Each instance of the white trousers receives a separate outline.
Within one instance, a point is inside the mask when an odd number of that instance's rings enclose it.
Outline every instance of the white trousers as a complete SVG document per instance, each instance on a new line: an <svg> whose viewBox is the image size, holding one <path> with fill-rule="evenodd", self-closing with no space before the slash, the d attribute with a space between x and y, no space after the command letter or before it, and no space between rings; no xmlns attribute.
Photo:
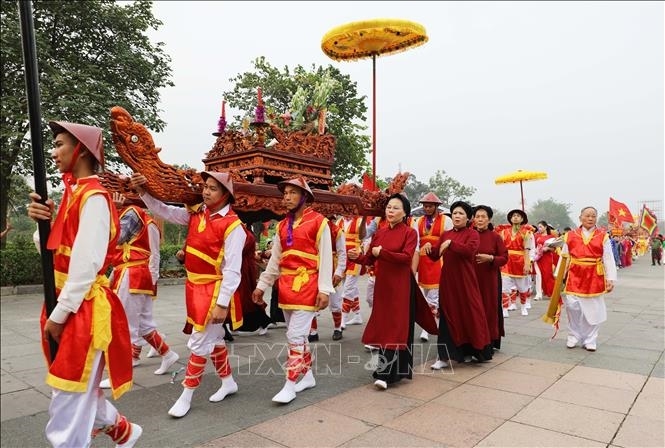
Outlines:
<svg viewBox="0 0 665 448"><path fill-rule="evenodd" d="M366 292L366 301L368 304L371 309L373 305L374 296L375 278L375 276L374 275L368 275L367 287Z"/></svg>
<svg viewBox="0 0 665 448"><path fill-rule="evenodd" d="M342 292L342 286L338 285L334 292L329 295L329 304L331 312L342 312L342 303L343 299Z"/></svg>
<svg viewBox="0 0 665 448"><path fill-rule="evenodd" d="M437 288L432 288L426 289L422 288L422 291L425 298L430 307L433 307L437 309L439 308L439 289Z"/></svg>
<svg viewBox="0 0 665 448"><path fill-rule="evenodd" d="M521 293L526 293L530 291L530 285L531 281L530 276L522 277L513 277L505 275L502 275L502 293L510 294L511 289L515 289Z"/></svg>
<svg viewBox="0 0 665 448"><path fill-rule="evenodd" d="M50 418L46 426L46 437L54 448L77 448L88 447L91 442L91 435L93 429L115 424L119 412L106 398L99 386L105 364L102 350L95 353L89 381L85 393L68 392L56 389L52 389L52 395L49 407L49 414Z"/></svg>
<svg viewBox="0 0 665 448"><path fill-rule="evenodd" d="M534 261L534 266L536 274L535 277L535 287L536 297L541 298L542 298L543 294L542 285L542 275L539 267L537 262L536 264Z"/></svg>
<svg viewBox="0 0 665 448"><path fill-rule="evenodd" d="M204 331L198 331L194 329L188 340L187 345L191 352L196 355L204 357L208 357L213 351L216 346L226 346L224 336L225 332L222 324L216 324L208 323L204 329Z"/></svg>
<svg viewBox="0 0 665 448"><path fill-rule="evenodd" d="M133 294L129 292L129 276L127 271L122 277L118 289L118 296L125 310L129 327L131 342L134 345L146 345L143 336L150 333L157 328L156 324L153 317L153 297L146 294Z"/></svg>
<svg viewBox="0 0 665 448"><path fill-rule="evenodd" d="M360 276L354 275L347 275L344 281L343 294L343 298L352 299L359 297L358 278Z"/></svg>
<svg viewBox="0 0 665 448"><path fill-rule="evenodd" d="M595 324L591 324L584 311L584 306L581 301L586 299L568 295L565 300L565 304L568 320L568 326L569 334L574 337L580 342L582 346L590 344L595 346L597 342L597 338L600 326L600 321ZM594 321L592 316L590 320Z"/></svg>
<svg viewBox="0 0 665 448"><path fill-rule="evenodd" d="M313 317L315 316L315 311L299 310L289 310L283 309L283 311L287 328L286 333L287 342L291 345L300 345L304 346L308 345L308 337Z"/></svg>

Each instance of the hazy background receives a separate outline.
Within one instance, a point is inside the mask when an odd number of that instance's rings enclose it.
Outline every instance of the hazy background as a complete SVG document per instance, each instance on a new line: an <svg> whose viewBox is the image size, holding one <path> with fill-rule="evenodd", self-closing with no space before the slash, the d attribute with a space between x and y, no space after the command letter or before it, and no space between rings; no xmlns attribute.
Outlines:
<svg viewBox="0 0 665 448"><path fill-rule="evenodd" d="M518 169L548 172L549 180L525 183L526 206L547 198L572 204L571 216L576 223L579 209L587 204L597 206L601 213L607 210L609 195L627 204L636 215L643 200L662 200L664 161L664 46L662 2L160 2L155 2L153 12L164 24L151 38L164 42L171 57L175 86L164 90L161 104L168 127L154 136L164 161L203 169L202 158L212 146L224 90L232 90L231 77L251 69L251 60L262 55L274 66L334 65L357 81L360 93L367 95L368 131L371 135L371 59L335 63L320 50L321 37L330 29L346 22L385 17L412 20L425 26L430 40L424 46L377 59L377 176L393 176L400 170L412 172L423 183L439 168L464 184L478 188L472 200L506 210L520 206L519 185L494 185L494 178Z"/></svg>

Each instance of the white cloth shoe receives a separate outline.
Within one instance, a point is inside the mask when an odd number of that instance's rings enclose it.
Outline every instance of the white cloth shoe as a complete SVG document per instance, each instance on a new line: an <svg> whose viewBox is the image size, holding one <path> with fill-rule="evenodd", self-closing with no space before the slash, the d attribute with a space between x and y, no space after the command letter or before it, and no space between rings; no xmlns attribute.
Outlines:
<svg viewBox="0 0 665 448"><path fill-rule="evenodd" d="M227 396L236 393L238 390L238 386L237 384L231 375L227 377L222 379L222 384L220 388L214 394L209 397L209 402L218 402L223 400Z"/></svg>
<svg viewBox="0 0 665 448"><path fill-rule="evenodd" d="M526 306L522 306L521 309L521 315L524 316L528 316L529 312L528 314L528 308Z"/></svg>
<svg viewBox="0 0 665 448"><path fill-rule="evenodd" d="M130 436L126 442L122 444L117 444L115 448L132 448L140 437L143 431L142 427L134 423L130 423L131 427L131 431Z"/></svg>
<svg viewBox="0 0 665 448"><path fill-rule="evenodd" d="M184 388L182 393L174 405L169 409L168 414L173 417L180 418L186 415L190 409L191 405L191 400L195 389Z"/></svg>
<svg viewBox="0 0 665 448"><path fill-rule="evenodd" d="M503 316L504 318L508 318L509 317L509 313L507 308L503 308L502 311L503 309L502 313L503 311Z"/></svg>
<svg viewBox="0 0 665 448"><path fill-rule="evenodd" d="M154 347L150 346L150 350L148 352L146 356L147 358L151 358L159 356L159 353Z"/></svg>
<svg viewBox="0 0 665 448"><path fill-rule="evenodd" d="M350 319L345 322L345 325L359 325L363 324L363 320L361 315L359 314L361 313L354 313L354 316Z"/></svg>
<svg viewBox="0 0 665 448"><path fill-rule="evenodd" d="M136 358L132 358L132 367L135 367L141 364L141 363L140 359Z"/></svg>
<svg viewBox="0 0 665 448"><path fill-rule="evenodd" d="M596 350L596 344L585 344L584 347L584 349L591 352L595 352Z"/></svg>
<svg viewBox="0 0 665 448"><path fill-rule="evenodd" d="M516 304L517 303L511 303L507 309L510 311L516 310L517 309Z"/></svg>
<svg viewBox="0 0 665 448"><path fill-rule="evenodd" d="M282 389L272 398L272 401L278 403L286 404L292 401L296 398L296 392L295 388L296 384L294 381L287 380L284 385Z"/></svg>
<svg viewBox="0 0 665 448"><path fill-rule="evenodd" d="M263 336L267 334L268 330L267 326L266 328L260 328L258 332L259 337L260 336Z"/></svg>
<svg viewBox="0 0 665 448"><path fill-rule="evenodd" d="M527 310L530 309L531 309L531 302L528 298L524 306Z"/></svg>
<svg viewBox="0 0 665 448"><path fill-rule="evenodd" d="M307 389L312 388L316 386L316 381L313 374L311 369L307 371L307 372L300 381L295 384L295 392L301 392Z"/></svg>
<svg viewBox="0 0 665 448"><path fill-rule="evenodd" d="M437 359L437 361L433 364L431 365L431 369L434 370L440 370L448 367L448 363L442 360Z"/></svg>
<svg viewBox="0 0 665 448"><path fill-rule="evenodd" d="M422 330L421 334L420 335L420 339L422 342L426 342L429 340L429 336L427 332L428 331Z"/></svg>
<svg viewBox="0 0 665 448"><path fill-rule="evenodd" d="M578 343L579 342L577 338L575 336L569 335L567 337L566 347L571 349L575 347Z"/></svg>
<svg viewBox="0 0 665 448"><path fill-rule="evenodd" d="M103 389L111 389L110 378L107 378L100 381L99 387Z"/></svg>
<svg viewBox="0 0 665 448"><path fill-rule="evenodd" d="M377 389L382 390L386 390L388 386L387 382L383 380L376 380L374 383L374 385Z"/></svg>
<svg viewBox="0 0 665 448"><path fill-rule="evenodd" d="M167 373L169 368L179 359L179 355L175 352L173 350L169 350L162 358L160 367L156 370L154 372L155 375L161 375Z"/></svg>

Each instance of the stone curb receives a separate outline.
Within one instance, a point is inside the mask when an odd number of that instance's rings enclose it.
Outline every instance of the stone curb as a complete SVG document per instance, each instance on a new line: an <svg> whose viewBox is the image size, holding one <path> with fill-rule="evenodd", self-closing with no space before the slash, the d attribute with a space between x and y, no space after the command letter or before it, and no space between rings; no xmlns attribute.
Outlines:
<svg viewBox="0 0 665 448"><path fill-rule="evenodd" d="M43 293L43 285L17 285L15 286L8 286L0 287L0 297L20 295L31 294L38 294ZM158 281L158 286L184 285L186 279L184 278L160 278Z"/></svg>

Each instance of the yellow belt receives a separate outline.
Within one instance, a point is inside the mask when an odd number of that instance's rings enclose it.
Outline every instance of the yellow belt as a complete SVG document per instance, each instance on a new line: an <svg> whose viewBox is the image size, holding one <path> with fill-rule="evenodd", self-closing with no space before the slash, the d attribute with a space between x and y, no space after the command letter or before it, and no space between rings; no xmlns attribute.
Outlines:
<svg viewBox="0 0 665 448"><path fill-rule="evenodd" d="M134 261L118 264L114 267L117 269L122 269L137 266L144 265L148 266L148 261L149 260L145 259L144 260L140 260Z"/></svg>
<svg viewBox="0 0 665 448"><path fill-rule="evenodd" d="M214 282L221 280L223 276L219 274L200 274L194 273L187 271L187 278L191 283L198 284L206 284Z"/></svg>
<svg viewBox="0 0 665 448"><path fill-rule="evenodd" d="M573 264L583 266L591 266L596 265L596 273L599 275L604 276L605 272L604 268L604 264L602 263L602 259L598 258L571 258L570 264Z"/></svg>
<svg viewBox="0 0 665 448"><path fill-rule="evenodd" d="M525 250L508 250L508 254L515 255L525 255Z"/></svg>
<svg viewBox="0 0 665 448"><path fill-rule="evenodd" d="M303 285L309 282L309 275L317 272L316 270L312 269L309 270L304 267L300 267L295 270L289 269L281 269L279 274L288 275L293 275L295 276L292 287L292 291L296 292L300 291Z"/></svg>

